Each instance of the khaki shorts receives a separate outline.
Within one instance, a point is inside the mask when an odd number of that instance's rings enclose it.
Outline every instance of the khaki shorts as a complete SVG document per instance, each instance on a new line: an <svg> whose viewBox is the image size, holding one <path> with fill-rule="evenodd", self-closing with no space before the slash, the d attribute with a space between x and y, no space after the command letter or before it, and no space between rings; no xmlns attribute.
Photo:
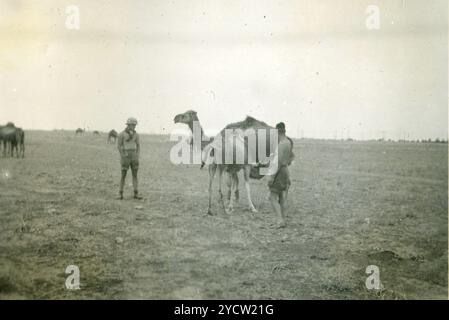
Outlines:
<svg viewBox="0 0 449 320"><path fill-rule="evenodd" d="M128 150L129 151L124 151L122 156L121 157L121 169L124 170L128 170L130 166L132 170L138 170L139 166L139 161L138 156L136 151Z"/></svg>
<svg viewBox="0 0 449 320"><path fill-rule="evenodd" d="M273 182L268 184L270 191L274 193L279 194L284 191L287 191L291 183L289 173L288 167L286 166L282 166L277 173L274 178Z"/></svg>

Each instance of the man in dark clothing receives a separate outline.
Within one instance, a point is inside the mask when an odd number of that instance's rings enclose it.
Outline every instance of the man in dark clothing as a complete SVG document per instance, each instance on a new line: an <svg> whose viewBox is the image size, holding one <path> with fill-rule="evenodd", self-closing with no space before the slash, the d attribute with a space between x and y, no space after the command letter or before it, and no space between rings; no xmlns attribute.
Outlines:
<svg viewBox="0 0 449 320"><path fill-rule="evenodd" d="M294 158L293 150L293 143L291 139L286 136L285 124L282 122L276 125L276 129L278 130L278 146L273 159L270 164L268 177L269 176L268 186L270 190L270 201L274 210L280 218L279 228L285 227L287 193L291 183L289 171L288 167L292 162Z"/></svg>

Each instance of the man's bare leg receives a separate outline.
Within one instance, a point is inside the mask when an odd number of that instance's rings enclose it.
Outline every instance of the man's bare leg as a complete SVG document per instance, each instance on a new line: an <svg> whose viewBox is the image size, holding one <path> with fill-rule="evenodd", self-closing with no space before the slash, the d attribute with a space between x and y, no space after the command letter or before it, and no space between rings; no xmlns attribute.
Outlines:
<svg viewBox="0 0 449 320"><path fill-rule="evenodd" d="M287 205L287 191L284 191L279 194L279 200L281 212L281 215L284 226L286 225L286 221L287 215L286 217Z"/></svg>
<svg viewBox="0 0 449 320"><path fill-rule="evenodd" d="M134 199L142 199L142 198L138 193L138 179L137 175L138 171L137 169L133 169L131 170L132 172L133 185L134 193Z"/></svg>
<svg viewBox="0 0 449 320"><path fill-rule="evenodd" d="M122 170L121 173L120 187L119 192L119 199L122 200L123 198L123 193L125 182L126 177L127 173L127 170Z"/></svg>
<svg viewBox="0 0 449 320"><path fill-rule="evenodd" d="M270 192L270 202L272 206L273 210L274 210L278 217L280 217L281 221L278 225L278 227L285 227L285 222L283 216L281 207L280 202L281 195L273 192Z"/></svg>

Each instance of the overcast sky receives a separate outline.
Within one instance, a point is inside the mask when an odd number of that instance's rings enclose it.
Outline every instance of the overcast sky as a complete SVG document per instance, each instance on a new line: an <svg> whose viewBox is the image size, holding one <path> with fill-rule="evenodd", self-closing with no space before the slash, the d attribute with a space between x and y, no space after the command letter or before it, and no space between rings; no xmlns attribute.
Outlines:
<svg viewBox="0 0 449 320"><path fill-rule="evenodd" d="M289 135L310 137L399 138L407 134L409 139L447 137L448 121L448 47L447 0L387 0L383 1L345 0L218 1L80 0L63 1L59 0L0 0L0 124L10 120L27 129L43 129L88 127L92 130L122 130L127 117L133 116L139 119L138 131L165 134L183 126L172 123L175 114L191 109L196 110L206 132L213 134L229 123L242 120L248 114L273 125L284 120ZM66 29L66 5L78 5L80 12L80 30ZM370 30L366 27L367 5L377 5L380 10L380 30Z"/></svg>

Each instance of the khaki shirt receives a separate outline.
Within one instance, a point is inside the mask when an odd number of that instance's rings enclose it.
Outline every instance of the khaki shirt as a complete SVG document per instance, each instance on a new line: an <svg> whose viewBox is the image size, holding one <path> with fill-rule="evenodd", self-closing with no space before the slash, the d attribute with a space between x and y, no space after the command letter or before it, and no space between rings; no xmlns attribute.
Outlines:
<svg viewBox="0 0 449 320"><path fill-rule="evenodd" d="M137 132L134 133L132 137L131 136L126 130L123 130L118 136L118 148L120 152L125 151L135 151L139 152L140 150L140 145L139 136Z"/></svg>

